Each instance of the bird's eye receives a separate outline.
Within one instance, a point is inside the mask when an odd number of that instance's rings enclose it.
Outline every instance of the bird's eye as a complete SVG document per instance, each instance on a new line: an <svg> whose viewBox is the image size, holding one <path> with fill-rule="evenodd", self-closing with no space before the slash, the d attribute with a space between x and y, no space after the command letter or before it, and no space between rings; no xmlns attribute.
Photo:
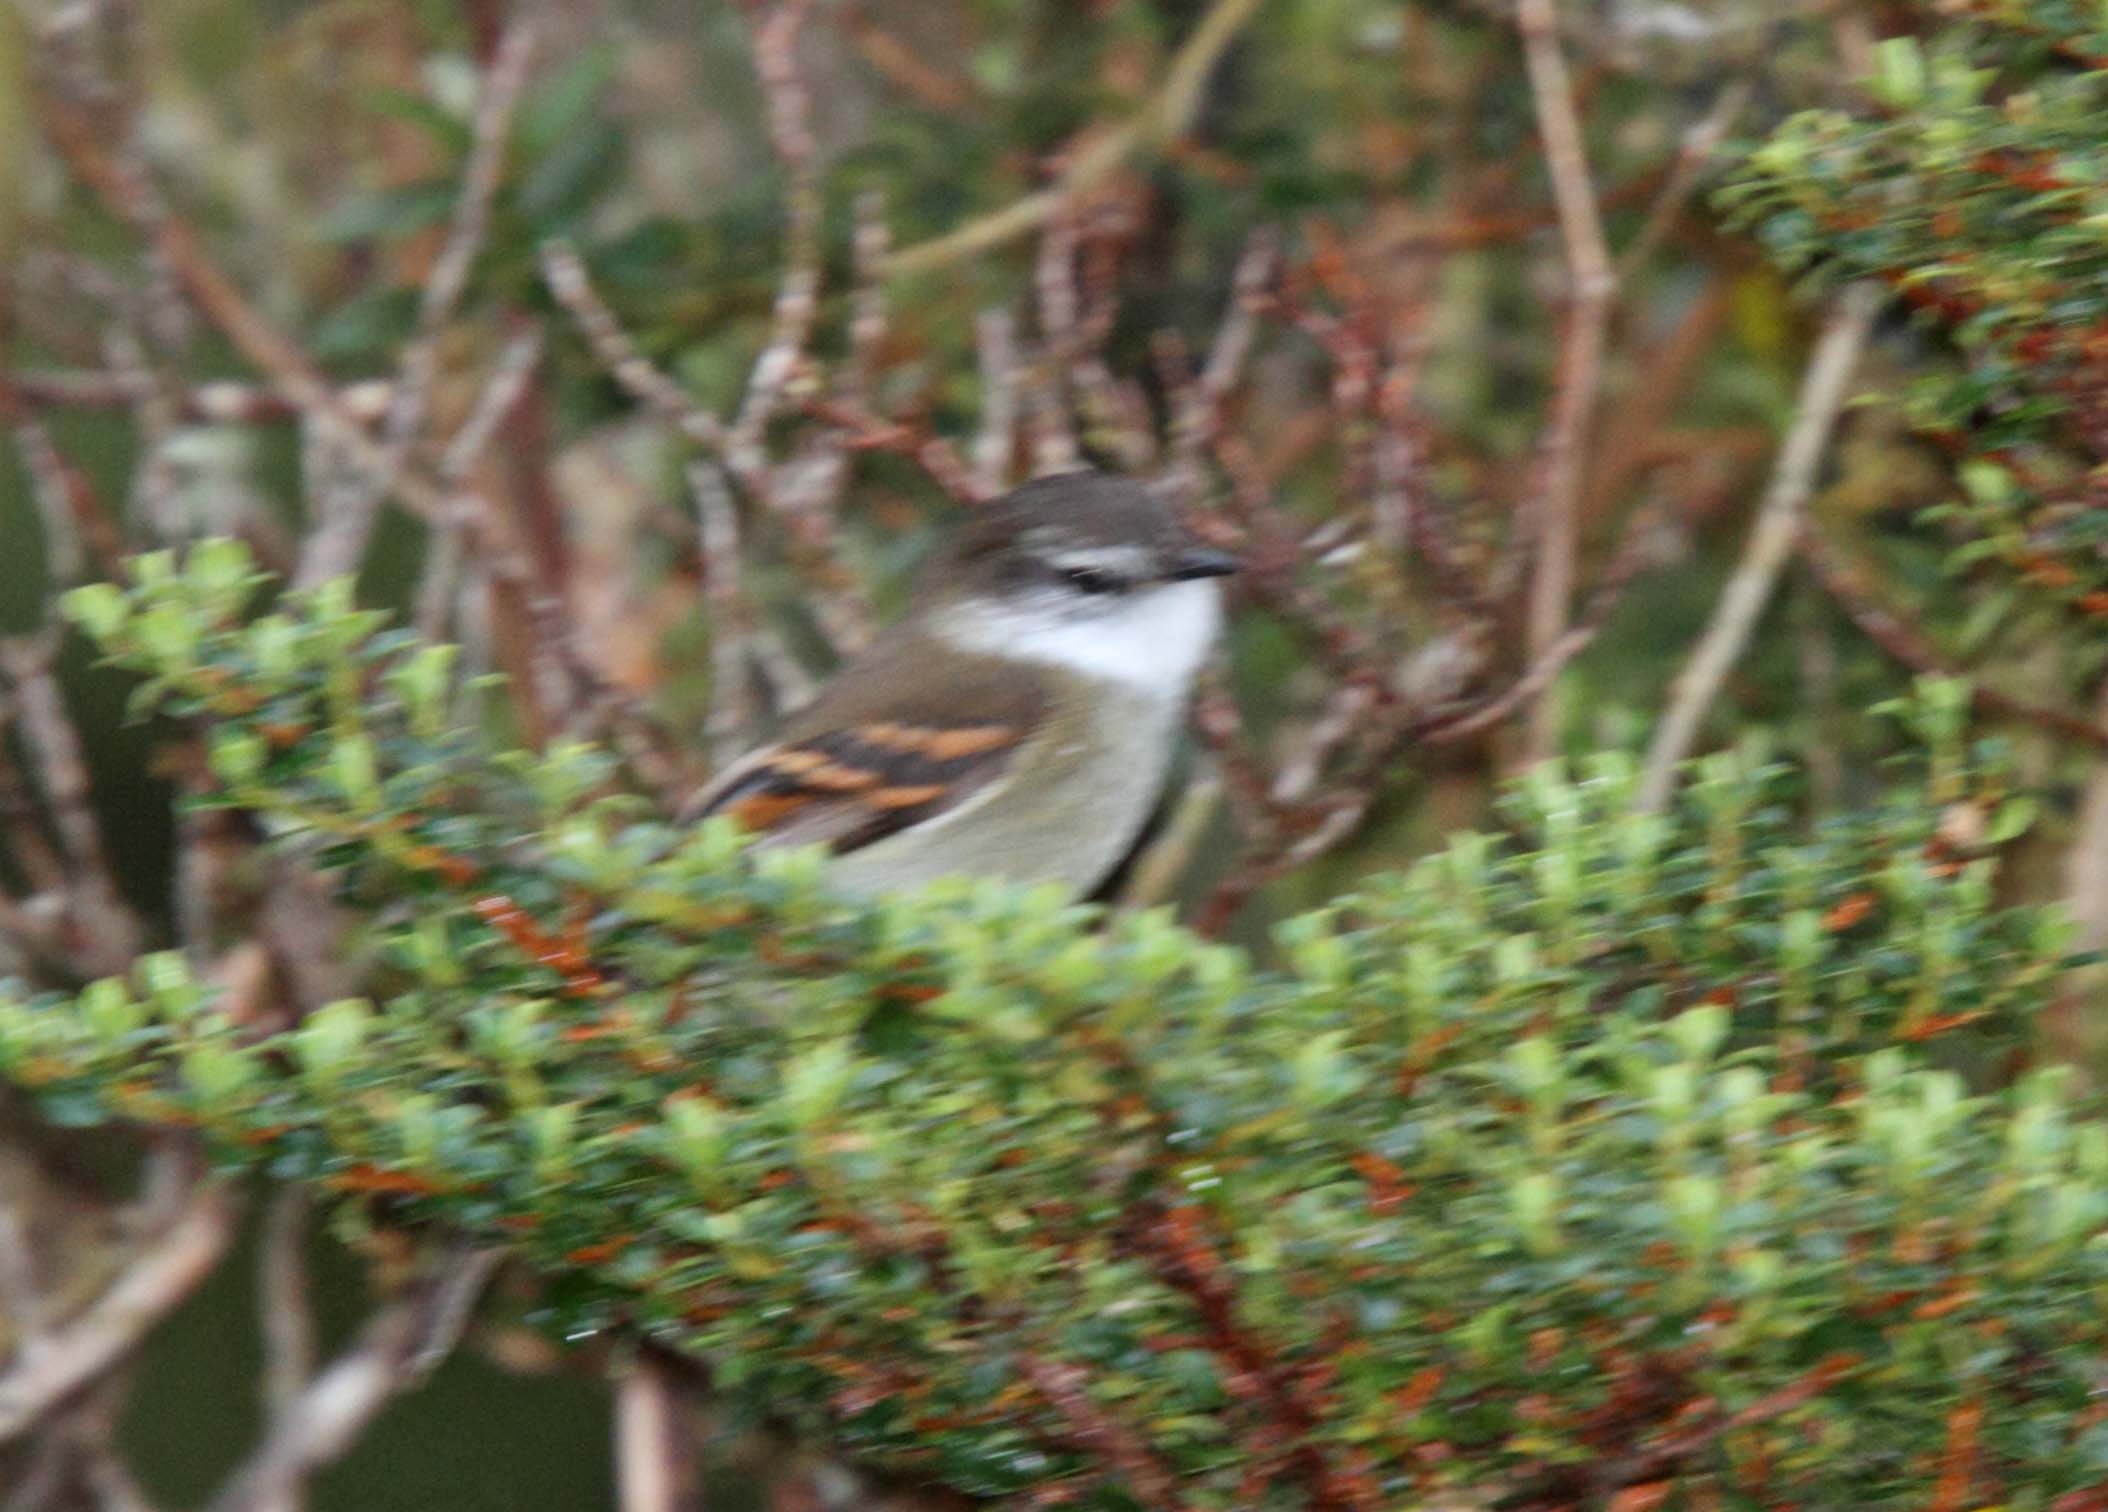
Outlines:
<svg viewBox="0 0 2108 1512"><path fill-rule="evenodd" d="M1058 568L1058 575L1065 584L1079 592L1096 595L1117 592L1125 586L1125 581L1116 574L1101 568L1082 566Z"/></svg>

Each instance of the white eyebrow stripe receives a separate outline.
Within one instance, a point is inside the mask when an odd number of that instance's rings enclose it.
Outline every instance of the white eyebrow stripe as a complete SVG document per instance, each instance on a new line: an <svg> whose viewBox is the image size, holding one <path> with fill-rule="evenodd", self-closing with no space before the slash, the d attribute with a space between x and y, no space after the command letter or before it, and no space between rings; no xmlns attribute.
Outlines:
<svg viewBox="0 0 2108 1512"><path fill-rule="evenodd" d="M1044 560L1062 570L1079 568L1101 570L1136 579L1152 576L1153 555L1140 547L1114 545L1092 546L1085 545L1051 549L1043 553Z"/></svg>

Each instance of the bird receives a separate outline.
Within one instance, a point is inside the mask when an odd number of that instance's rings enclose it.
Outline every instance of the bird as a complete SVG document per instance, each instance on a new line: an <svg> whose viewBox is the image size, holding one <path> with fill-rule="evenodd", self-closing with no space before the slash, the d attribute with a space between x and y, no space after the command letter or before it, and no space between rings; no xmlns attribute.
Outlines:
<svg viewBox="0 0 2108 1512"><path fill-rule="evenodd" d="M969 510L917 576L906 613L840 669L773 739L733 762L685 807L692 820L727 814L756 836L756 847L826 845L829 885L852 899L869 899L955 876L1058 888L1079 899L1096 891L1134 847L1164 788L1196 676L1222 628L1221 579L1237 570L1238 558L1198 539L1169 506L1135 480L1087 468L1044 476Z"/></svg>

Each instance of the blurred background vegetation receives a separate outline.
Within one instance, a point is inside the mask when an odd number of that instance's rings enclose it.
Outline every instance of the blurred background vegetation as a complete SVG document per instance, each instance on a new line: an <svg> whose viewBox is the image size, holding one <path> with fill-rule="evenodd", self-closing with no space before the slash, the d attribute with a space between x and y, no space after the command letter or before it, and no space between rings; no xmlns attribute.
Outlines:
<svg viewBox="0 0 2108 1512"><path fill-rule="evenodd" d="M1808 774L1792 798L1810 821L1873 801L1898 736L1864 713L1929 669L1972 674L2036 818L2000 873L2007 900L2068 905L2089 944L2108 944L2108 769L2099 727L2108 601L2108 182L2101 18L2085 5L1958 0L1587 0L1550 8L1616 288L1591 304L1580 228L1547 166L1546 94L1504 0L822 0L806 5L616 0L510 7L495 0L24 0L0 13L0 362L16 449L0 471L0 625L25 638L102 553L93 515L48 497L71 468L121 545L235 533L284 573L306 565L323 501L356 498L336 442L141 230L177 217L255 312L291 338L353 413L382 418L418 350L434 430L473 424L510 361L528 365L456 484L502 501L530 582L565 603L581 679L678 741L675 784L760 727L904 594L914 565L959 499L1075 456L1169 478L1265 571L1243 599L1193 769L1219 800L1172 819L1191 846L1161 889L1238 939L1491 819L1495 779L1534 754L1642 749L1743 553L1833 290L1855 279L1890 289L1794 551L1702 729L1708 747L1754 733ZM498 1323L314 1486L314 1506L591 1507L609 1500L603 1394L523 1328ZM203 1496L256 1426L253 1288L240 1265L222 1268L148 1355L122 1431L149 1491L170 1504ZM177 863L183 771L123 720L126 685L71 638L56 649L114 873L145 940L197 944ZM362 597L465 643L472 667L535 677L509 636L502 575L435 512L387 496L354 558ZM1531 724L1529 700L1459 738L1415 744L1411 718L1356 745L1392 705L1468 713L1554 650L1529 619L1551 495L1564 496L1579 582L1554 624L1595 628ZM548 259L573 247L606 309L696 409L731 424L732 569L691 471L695 436L621 380ZM487 225L464 243L458 219L500 50L529 13L538 32L489 170ZM83 121L160 202L129 210L61 147ZM324 1338L357 1316L360 1265L314 1239ZM2100 1017L2075 988L2045 1030L2073 1060L2095 1064ZM1239 309L1253 318L1232 390L1189 402ZM721 1506L760 1505L747 1462L780 1452L753 1435L726 1446ZM434 321L430 290L461 245L465 285ZM1004 211L1041 194L1058 210L1006 235ZM263 905L253 895L202 927L219 939ZM757 407L757 362L798 354ZM787 300L786 268L812 270L818 289ZM1576 356L1597 318L1603 356Z"/></svg>

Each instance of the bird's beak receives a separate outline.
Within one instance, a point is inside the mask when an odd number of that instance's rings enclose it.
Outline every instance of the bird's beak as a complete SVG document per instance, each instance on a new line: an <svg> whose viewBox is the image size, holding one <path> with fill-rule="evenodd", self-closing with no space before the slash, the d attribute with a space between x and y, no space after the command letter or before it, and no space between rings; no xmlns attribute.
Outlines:
<svg viewBox="0 0 2108 1512"><path fill-rule="evenodd" d="M1168 581L1182 581L1230 575L1238 571L1241 565L1238 558L1231 554L1208 547L1196 545L1181 550L1174 556L1163 576Z"/></svg>

